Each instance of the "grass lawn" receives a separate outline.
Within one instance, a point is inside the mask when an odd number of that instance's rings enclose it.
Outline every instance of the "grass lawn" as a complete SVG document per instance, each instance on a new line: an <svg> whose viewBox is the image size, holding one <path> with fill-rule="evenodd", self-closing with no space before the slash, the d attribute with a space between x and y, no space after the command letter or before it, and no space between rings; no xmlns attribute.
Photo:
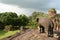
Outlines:
<svg viewBox="0 0 60 40"><path fill-rule="evenodd" d="M0 30L0 39L10 36L14 34L20 30L18 30L6 32L2 30Z"/></svg>

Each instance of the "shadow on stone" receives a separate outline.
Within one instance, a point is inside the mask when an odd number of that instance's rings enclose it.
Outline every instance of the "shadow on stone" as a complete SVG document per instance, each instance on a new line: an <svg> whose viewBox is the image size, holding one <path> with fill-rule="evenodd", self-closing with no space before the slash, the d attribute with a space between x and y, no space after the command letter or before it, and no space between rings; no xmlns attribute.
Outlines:
<svg viewBox="0 0 60 40"><path fill-rule="evenodd" d="M58 37L57 40L60 40L60 31L54 31L55 35L56 33Z"/></svg>

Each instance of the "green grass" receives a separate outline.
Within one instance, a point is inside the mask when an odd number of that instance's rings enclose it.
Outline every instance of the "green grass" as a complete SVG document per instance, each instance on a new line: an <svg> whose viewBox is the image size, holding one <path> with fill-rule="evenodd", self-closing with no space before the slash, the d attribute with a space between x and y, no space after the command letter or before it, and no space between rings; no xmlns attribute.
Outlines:
<svg viewBox="0 0 60 40"><path fill-rule="evenodd" d="M37 29L37 26L25 26L25 28Z"/></svg>
<svg viewBox="0 0 60 40"><path fill-rule="evenodd" d="M0 39L10 36L14 34L20 30L18 30L6 32L2 30L0 30Z"/></svg>

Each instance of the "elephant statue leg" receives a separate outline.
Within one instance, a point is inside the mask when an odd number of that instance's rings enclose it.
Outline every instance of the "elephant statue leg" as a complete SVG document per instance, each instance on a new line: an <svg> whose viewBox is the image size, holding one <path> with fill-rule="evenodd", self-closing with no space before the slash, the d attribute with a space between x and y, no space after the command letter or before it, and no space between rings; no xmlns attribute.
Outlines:
<svg viewBox="0 0 60 40"><path fill-rule="evenodd" d="M49 26L48 31L48 37L52 36L51 35L51 28Z"/></svg>
<svg viewBox="0 0 60 40"><path fill-rule="evenodd" d="M42 32L45 33L45 29L46 28L42 27Z"/></svg>
<svg viewBox="0 0 60 40"><path fill-rule="evenodd" d="M50 26L48 29L48 37L53 37L53 27Z"/></svg>
<svg viewBox="0 0 60 40"><path fill-rule="evenodd" d="M41 25L40 26L40 33L44 33L45 32L45 28Z"/></svg>
<svg viewBox="0 0 60 40"><path fill-rule="evenodd" d="M52 38L53 36L53 27L51 27L51 32L50 33Z"/></svg>
<svg viewBox="0 0 60 40"><path fill-rule="evenodd" d="M42 27L40 26L39 25L40 29L40 33L42 33Z"/></svg>

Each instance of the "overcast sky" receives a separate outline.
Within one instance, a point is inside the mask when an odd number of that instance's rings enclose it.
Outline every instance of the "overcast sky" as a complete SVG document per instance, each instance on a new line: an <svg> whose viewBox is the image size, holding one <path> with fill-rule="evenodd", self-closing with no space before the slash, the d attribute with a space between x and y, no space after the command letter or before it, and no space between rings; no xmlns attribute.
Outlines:
<svg viewBox="0 0 60 40"><path fill-rule="evenodd" d="M29 15L34 11L40 11L47 12L49 8L55 8L59 14L60 12L60 0L0 0L0 12L15 12L19 15L20 14L24 14Z"/></svg>

